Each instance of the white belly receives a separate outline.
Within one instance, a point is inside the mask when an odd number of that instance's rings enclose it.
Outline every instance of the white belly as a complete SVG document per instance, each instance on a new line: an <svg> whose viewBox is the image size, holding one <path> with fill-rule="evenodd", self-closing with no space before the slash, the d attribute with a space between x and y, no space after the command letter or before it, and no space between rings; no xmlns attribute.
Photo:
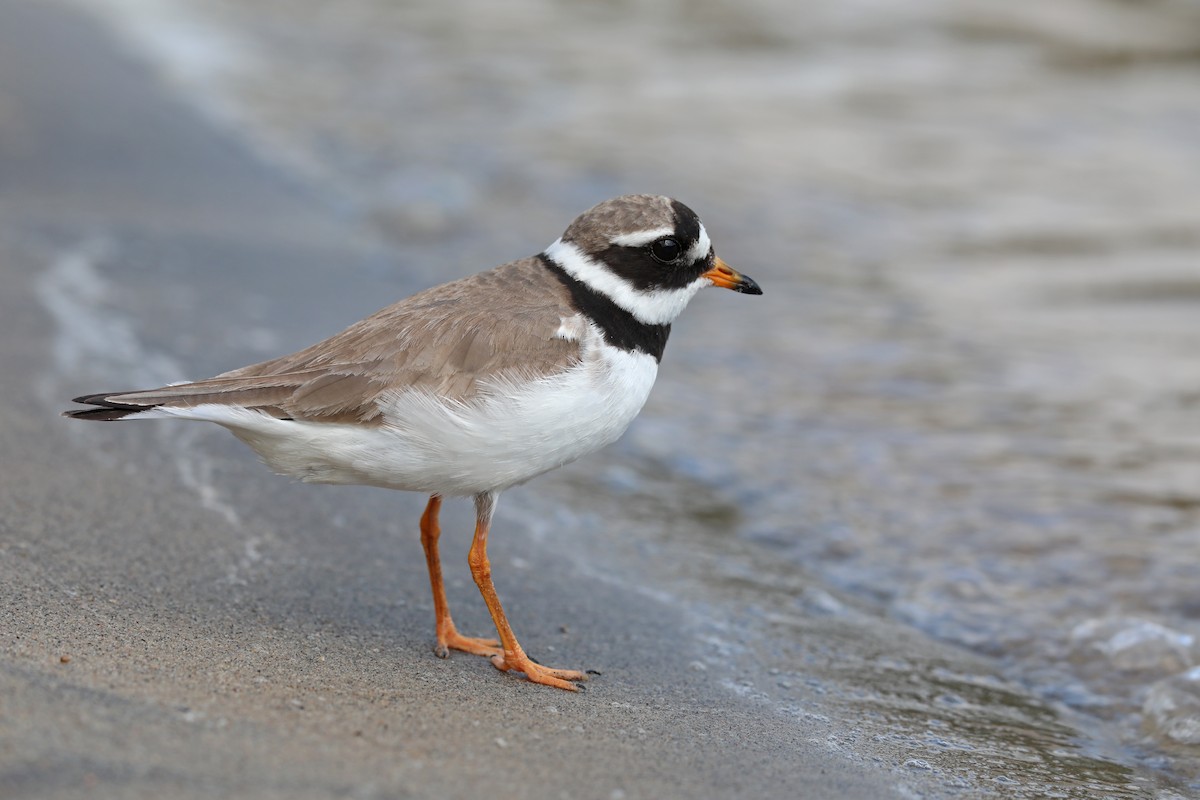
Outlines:
<svg viewBox="0 0 1200 800"><path fill-rule="evenodd" d="M465 495L511 487L603 447L618 439L644 405L657 374L657 361L646 353L628 352L602 344L593 347L584 362L564 373L530 382L491 385L470 403L448 403L423 392L399 392L384 405L384 425L370 426L279 420L255 411L216 405L154 410L165 415L212 421L227 427L261 455L275 471L309 482L368 485L450 495Z"/></svg>

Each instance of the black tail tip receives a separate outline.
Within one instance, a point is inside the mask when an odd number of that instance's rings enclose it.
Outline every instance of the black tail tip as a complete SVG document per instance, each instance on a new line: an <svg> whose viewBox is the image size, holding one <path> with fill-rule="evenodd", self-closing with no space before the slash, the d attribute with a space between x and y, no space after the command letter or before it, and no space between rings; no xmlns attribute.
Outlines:
<svg viewBox="0 0 1200 800"><path fill-rule="evenodd" d="M113 402L109 398L124 393L120 392L86 395L74 398L72 402L97 407L91 408L67 410L60 413L63 417L96 421L107 421L118 420L147 409L152 406L137 406Z"/></svg>
<svg viewBox="0 0 1200 800"><path fill-rule="evenodd" d="M87 409L69 410L61 412L61 416L68 418L95 421L109 421L118 420L147 409L144 408L130 409L101 407Z"/></svg>

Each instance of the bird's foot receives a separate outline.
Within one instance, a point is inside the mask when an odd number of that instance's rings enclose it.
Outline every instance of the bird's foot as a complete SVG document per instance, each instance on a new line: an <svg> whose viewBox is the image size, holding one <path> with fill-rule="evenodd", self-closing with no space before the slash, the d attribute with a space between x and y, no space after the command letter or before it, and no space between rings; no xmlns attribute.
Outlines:
<svg viewBox="0 0 1200 800"><path fill-rule="evenodd" d="M583 687L576 684L588 680L588 674L582 671L550 668L536 663L518 648L517 653L505 652L492 656L491 661L496 668L502 671L514 671L523 673L530 682L551 686L570 691L580 691Z"/></svg>
<svg viewBox="0 0 1200 800"><path fill-rule="evenodd" d="M439 633L434 652L439 658L448 658L450 649L457 650L476 655L494 658L503 655L499 640L464 636L451 627L450 629Z"/></svg>

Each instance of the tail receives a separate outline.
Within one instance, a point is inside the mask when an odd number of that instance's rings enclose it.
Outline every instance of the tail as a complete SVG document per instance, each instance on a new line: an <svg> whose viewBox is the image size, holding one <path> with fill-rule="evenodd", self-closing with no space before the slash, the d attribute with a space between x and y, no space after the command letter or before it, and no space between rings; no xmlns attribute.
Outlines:
<svg viewBox="0 0 1200 800"><path fill-rule="evenodd" d="M140 405L112 401L110 398L133 394L133 392L112 392L100 394L88 395L74 398L73 402L97 407L93 408L63 411L61 415L69 418L99 421L107 421L118 420L157 407L160 403L151 403Z"/></svg>

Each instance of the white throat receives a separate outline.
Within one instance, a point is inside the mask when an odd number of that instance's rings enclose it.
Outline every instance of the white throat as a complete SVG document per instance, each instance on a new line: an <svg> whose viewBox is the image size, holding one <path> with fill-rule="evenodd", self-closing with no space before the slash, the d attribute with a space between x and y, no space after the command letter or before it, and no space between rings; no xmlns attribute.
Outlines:
<svg viewBox="0 0 1200 800"><path fill-rule="evenodd" d="M698 290L712 284L708 278L700 277L681 288L669 289L640 290L583 253L578 247L559 238L544 251L544 255L577 280L609 298L620 307L629 312L642 323L656 325L669 324L675 320Z"/></svg>

